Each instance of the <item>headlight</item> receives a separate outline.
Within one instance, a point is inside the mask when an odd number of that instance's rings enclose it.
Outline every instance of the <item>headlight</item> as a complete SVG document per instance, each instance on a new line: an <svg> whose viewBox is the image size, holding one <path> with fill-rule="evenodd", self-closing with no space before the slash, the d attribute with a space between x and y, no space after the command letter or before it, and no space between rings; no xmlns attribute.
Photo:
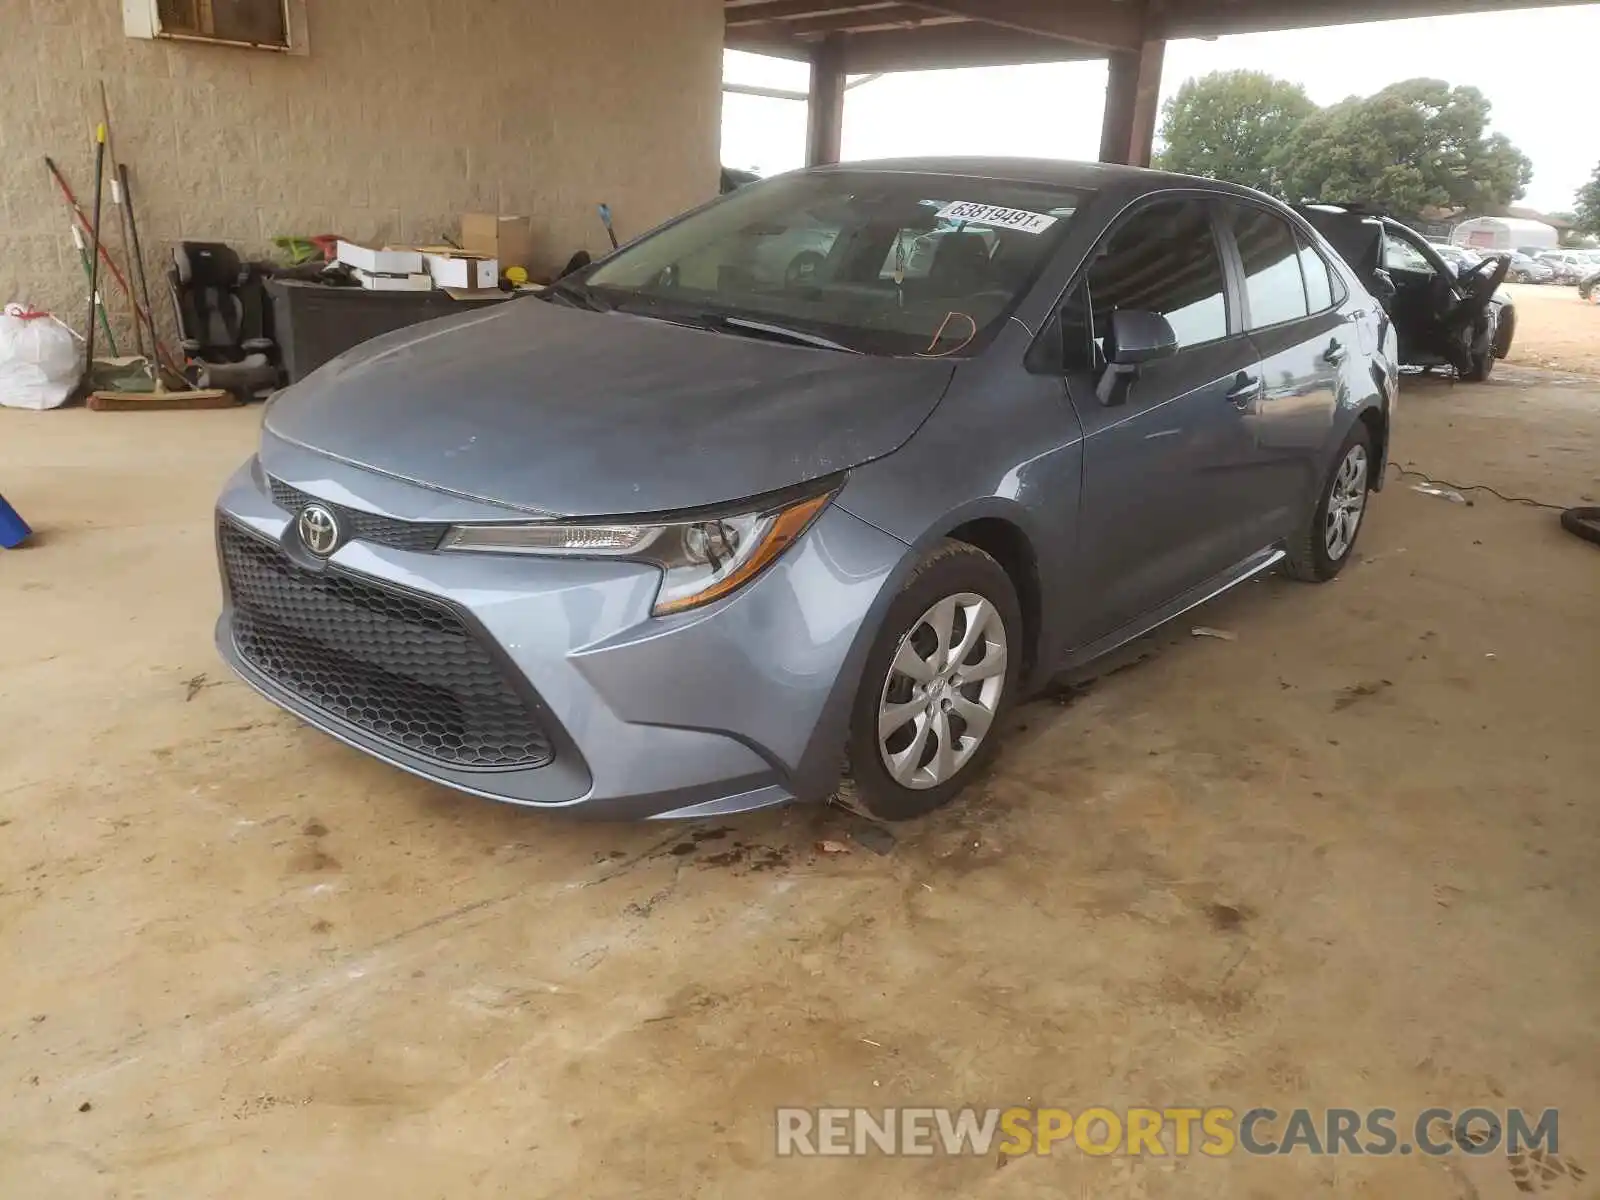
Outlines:
<svg viewBox="0 0 1600 1200"><path fill-rule="evenodd" d="M441 545L442 550L587 557L627 558L651 562L662 568L663 576L653 609L654 615L665 615L698 607L730 594L763 570L803 533L832 497L832 491L753 512L669 524L579 523L538 523L507 525L465 525L452 527Z"/></svg>

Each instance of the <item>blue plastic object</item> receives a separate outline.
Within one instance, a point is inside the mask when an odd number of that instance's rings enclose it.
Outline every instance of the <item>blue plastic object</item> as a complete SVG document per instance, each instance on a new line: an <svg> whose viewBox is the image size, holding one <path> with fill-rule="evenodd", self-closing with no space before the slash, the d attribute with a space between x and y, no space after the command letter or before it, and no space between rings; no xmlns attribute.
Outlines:
<svg viewBox="0 0 1600 1200"><path fill-rule="evenodd" d="M18 513L0 495L0 548L12 549L21 545L31 534L31 529Z"/></svg>

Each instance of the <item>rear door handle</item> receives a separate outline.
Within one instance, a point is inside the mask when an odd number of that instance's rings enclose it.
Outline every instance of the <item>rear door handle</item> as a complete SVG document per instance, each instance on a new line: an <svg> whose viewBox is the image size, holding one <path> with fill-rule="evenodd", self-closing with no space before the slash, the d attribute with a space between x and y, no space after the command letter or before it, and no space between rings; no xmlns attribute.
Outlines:
<svg viewBox="0 0 1600 1200"><path fill-rule="evenodd" d="M1235 381L1235 385L1227 394L1227 399L1237 407L1243 409L1260 397L1263 391L1263 385L1260 377L1250 377L1241 372Z"/></svg>
<svg viewBox="0 0 1600 1200"><path fill-rule="evenodd" d="M1348 350L1337 340L1333 340L1324 353L1323 359L1327 364L1336 366L1341 364L1348 358Z"/></svg>

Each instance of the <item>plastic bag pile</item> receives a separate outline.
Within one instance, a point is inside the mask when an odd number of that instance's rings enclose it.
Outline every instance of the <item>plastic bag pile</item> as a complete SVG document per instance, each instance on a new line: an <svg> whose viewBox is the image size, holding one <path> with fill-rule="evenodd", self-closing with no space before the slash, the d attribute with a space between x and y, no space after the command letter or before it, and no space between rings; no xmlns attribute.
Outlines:
<svg viewBox="0 0 1600 1200"><path fill-rule="evenodd" d="M82 372L82 353L78 336L66 325L50 314L16 303L7 305L0 315L0 405L35 410L54 408L63 404L77 385Z"/></svg>

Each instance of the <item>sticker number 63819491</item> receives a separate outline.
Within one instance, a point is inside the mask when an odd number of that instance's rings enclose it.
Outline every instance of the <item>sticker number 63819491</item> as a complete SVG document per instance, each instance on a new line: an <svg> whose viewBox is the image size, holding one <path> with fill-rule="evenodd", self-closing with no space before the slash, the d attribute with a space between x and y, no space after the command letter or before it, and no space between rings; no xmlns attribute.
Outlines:
<svg viewBox="0 0 1600 1200"><path fill-rule="evenodd" d="M974 222L994 227L1007 228L1038 235L1049 228L1057 221L1054 216L1019 209L1009 208L973 202L958 201L947 204L937 214L938 218L954 221Z"/></svg>

